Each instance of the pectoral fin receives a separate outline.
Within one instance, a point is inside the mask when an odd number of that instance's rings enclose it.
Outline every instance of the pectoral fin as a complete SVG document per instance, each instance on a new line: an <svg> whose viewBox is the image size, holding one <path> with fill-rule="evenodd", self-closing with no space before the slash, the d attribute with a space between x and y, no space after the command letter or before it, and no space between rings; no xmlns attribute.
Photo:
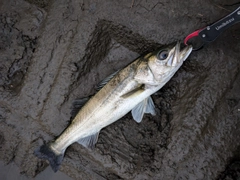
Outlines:
<svg viewBox="0 0 240 180"><path fill-rule="evenodd" d="M143 86L141 86L137 88L132 90L129 92L121 96L122 98L126 98L133 97L137 96L143 92L144 92L144 90Z"/></svg>
<svg viewBox="0 0 240 180"><path fill-rule="evenodd" d="M133 108L131 112L134 120L139 123L141 122L143 117L144 113L151 113L153 115L157 114L155 112L155 107L151 97L150 95L149 97L145 99L141 102L135 107Z"/></svg>
<svg viewBox="0 0 240 180"><path fill-rule="evenodd" d="M87 148L92 149L93 149L98 139L99 132L96 133L91 135L83 138L79 139L77 142Z"/></svg>

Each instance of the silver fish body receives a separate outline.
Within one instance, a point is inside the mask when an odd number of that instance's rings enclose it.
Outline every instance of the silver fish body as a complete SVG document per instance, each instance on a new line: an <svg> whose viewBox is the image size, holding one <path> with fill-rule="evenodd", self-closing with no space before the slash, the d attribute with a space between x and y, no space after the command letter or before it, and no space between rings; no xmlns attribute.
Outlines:
<svg viewBox="0 0 240 180"><path fill-rule="evenodd" d="M176 44L165 47L139 58L113 76L109 82L94 96L84 105L67 129L53 142L42 146L37 150L35 151L35 155L44 159L48 159L54 171L57 171L61 163L65 151L68 146L75 142L79 143L86 147L93 147L97 141L99 132L103 128L116 121L132 110L134 121L141 122L144 113L148 113L155 114L153 101L150 96L166 84L180 67L192 51L191 45L186 47L180 52L180 43Z"/></svg>

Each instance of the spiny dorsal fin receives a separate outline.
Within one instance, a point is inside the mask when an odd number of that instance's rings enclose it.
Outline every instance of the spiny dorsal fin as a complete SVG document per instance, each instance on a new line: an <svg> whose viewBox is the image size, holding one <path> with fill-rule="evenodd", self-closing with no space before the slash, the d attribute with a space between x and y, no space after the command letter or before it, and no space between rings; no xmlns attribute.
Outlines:
<svg viewBox="0 0 240 180"><path fill-rule="evenodd" d="M155 109L154 104L150 95L149 97L145 99L132 109L131 113L132 113L133 118L136 122L140 123L142 120L144 113L151 113L153 115L157 114L155 113Z"/></svg>
<svg viewBox="0 0 240 180"><path fill-rule="evenodd" d="M98 139L99 132L96 133L91 135L83 138L79 139L77 142L87 148L92 149L93 149Z"/></svg>
<svg viewBox="0 0 240 180"><path fill-rule="evenodd" d="M90 97L80 98L82 99L76 99L73 103L73 105L71 113L71 117L74 118L80 110L85 104L92 96L88 96ZM110 81L120 70L119 70L115 72L110 75L103 80L96 86L96 90L98 91Z"/></svg>
<svg viewBox="0 0 240 180"><path fill-rule="evenodd" d="M80 110L85 104L92 96L88 96L90 97L80 98L82 99L76 99L73 103L73 105L71 113L71 117L74 118ZM95 89L98 91L110 81L120 70L118 70L107 77L98 84Z"/></svg>
<svg viewBox="0 0 240 180"><path fill-rule="evenodd" d="M95 89L98 91L101 89L103 88L101 87L104 87L117 73L121 70L119 70L115 72L110 75L103 80L97 85Z"/></svg>

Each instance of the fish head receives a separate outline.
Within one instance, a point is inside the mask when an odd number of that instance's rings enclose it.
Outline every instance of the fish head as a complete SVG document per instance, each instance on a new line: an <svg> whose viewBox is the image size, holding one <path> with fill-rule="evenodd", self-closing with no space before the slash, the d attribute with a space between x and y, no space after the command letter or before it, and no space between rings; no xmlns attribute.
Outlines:
<svg viewBox="0 0 240 180"><path fill-rule="evenodd" d="M192 46L190 45L185 47L184 49L180 50L180 44L181 43L177 42L161 48L155 51L144 56L143 60L139 65L138 70L136 74L135 79L139 82L150 85L158 85L164 82L164 81L168 81L173 75L181 66L190 54L192 50Z"/></svg>

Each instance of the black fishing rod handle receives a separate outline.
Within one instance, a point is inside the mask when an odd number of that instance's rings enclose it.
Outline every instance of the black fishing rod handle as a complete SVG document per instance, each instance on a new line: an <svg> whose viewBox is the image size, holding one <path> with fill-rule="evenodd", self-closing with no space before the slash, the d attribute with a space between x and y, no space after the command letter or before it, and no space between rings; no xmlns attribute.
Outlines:
<svg viewBox="0 0 240 180"><path fill-rule="evenodd" d="M221 19L215 23L211 24L213 25L208 26L199 32L199 36L203 41L207 43L215 40L220 34L231 26L239 22L240 22L240 7L237 8L237 9L228 15Z"/></svg>

